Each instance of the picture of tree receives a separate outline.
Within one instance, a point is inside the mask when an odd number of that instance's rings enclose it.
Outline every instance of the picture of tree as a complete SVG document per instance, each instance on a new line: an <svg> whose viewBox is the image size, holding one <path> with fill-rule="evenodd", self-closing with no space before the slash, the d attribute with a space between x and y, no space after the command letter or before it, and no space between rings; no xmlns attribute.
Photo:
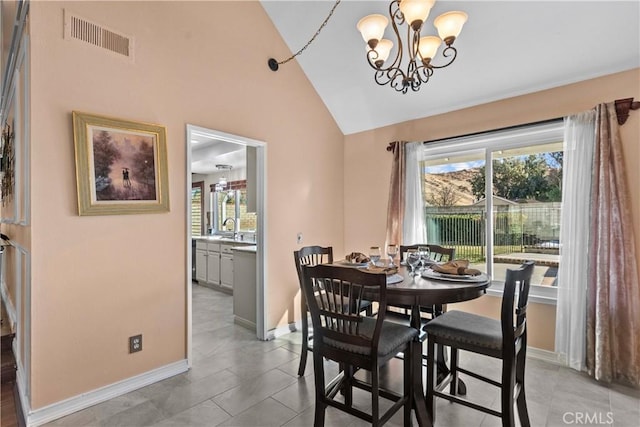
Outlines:
<svg viewBox="0 0 640 427"><path fill-rule="evenodd" d="M156 170L154 152L154 139L146 135L132 133L109 131L102 129L94 129L93 134L93 153L96 201L154 200L157 198L156 191Z"/></svg>

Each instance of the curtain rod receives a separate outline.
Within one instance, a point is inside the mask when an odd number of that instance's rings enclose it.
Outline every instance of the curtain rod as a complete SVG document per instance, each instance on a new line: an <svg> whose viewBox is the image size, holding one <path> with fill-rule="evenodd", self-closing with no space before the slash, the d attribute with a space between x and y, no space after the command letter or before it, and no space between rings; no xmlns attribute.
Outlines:
<svg viewBox="0 0 640 427"><path fill-rule="evenodd" d="M423 144L432 143L457 138L461 138L475 136L484 134L489 133L512 130L526 127L530 126L547 124L557 122L564 119L561 117L539 121L516 125L495 129L470 133L466 134L441 138L435 140L423 141Z"/></svg>
<svg viewBox="0 0 640 427"><path fill-rule="evenodd" d="M633 98L618 99L614 101L618 123L619 125L623 125L626 121L629 115L630 110L636 110L640 109L640 102L638 101L633 102ZM438 140L423 141L423 144L431 143L448 139L473 136L489 132L510 130L533 125L540 125L554 122L559 120L563 120L563 117L517 125L487 131L483 131L461 135L437 139ZM387 151L391 151L388 147Z"/></svg>
<svg viewBox="0 0 640 427"><path fill-rule="evenodd" d="M633 101L634 97L630 98L622 99L615 100L615 107L617 116L618 124L623 125L626 121L629 115L630 110L636 110L640 109L640 101Z"/></svg>
<svg viewBox="0 0 640 427"><path fill-rule="evenodd" d="M614 100L618 124L621 125L625 124L631 110L640 110L640 101L633 101L633 97L629 98ZM449 139L473 136L489 132L510 130L533 125L540 125L554 122L559 120L563 120L563 117L557 118L517 125L486 131L483 131L437 139L435 140L423 141L423 144L432 143ZM390 152L394 150L395 145L398 142L390 142L385 150Z"/></svg>

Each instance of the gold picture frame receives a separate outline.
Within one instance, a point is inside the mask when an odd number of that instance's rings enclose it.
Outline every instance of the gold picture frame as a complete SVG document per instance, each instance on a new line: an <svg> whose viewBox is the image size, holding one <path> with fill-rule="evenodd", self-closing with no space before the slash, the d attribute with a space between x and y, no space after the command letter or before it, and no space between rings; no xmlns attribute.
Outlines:
<svg viewBox="0 0 640 427"><path fill-rule="evenodd" d="M160 213L169 211L168 177L166 138L166 128L160 125L132 121L73 111L72 113L75 153L78 205L79 215L110 215Z"/></svg>

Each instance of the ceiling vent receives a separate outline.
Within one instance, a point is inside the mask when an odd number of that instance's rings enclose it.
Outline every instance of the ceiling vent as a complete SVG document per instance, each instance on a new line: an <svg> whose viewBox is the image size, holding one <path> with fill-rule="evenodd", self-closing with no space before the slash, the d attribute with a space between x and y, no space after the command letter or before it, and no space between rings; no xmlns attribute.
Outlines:
<svg viewBox="0 0 640 427"><path fill-rule="evenodd" d="M93 45L133 60L133 38L113 31L105 27L73 14L65 10L64 13L64 39L73 39Z"/></svg>

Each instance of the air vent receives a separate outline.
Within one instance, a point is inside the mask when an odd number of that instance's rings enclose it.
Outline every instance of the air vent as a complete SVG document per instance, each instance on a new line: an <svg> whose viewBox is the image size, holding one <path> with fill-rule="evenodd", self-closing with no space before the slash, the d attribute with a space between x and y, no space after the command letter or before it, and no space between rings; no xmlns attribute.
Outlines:
<svg viewBox="0 0 640 427"><path fill-rule="evenodd" d="M64 17L64 35L65 39L74 39L80 41L99 47L128 58L133 59L133 40L130 36L123 35L106 28L103 26L87 20L71 13L65 10Z"/></svg>

